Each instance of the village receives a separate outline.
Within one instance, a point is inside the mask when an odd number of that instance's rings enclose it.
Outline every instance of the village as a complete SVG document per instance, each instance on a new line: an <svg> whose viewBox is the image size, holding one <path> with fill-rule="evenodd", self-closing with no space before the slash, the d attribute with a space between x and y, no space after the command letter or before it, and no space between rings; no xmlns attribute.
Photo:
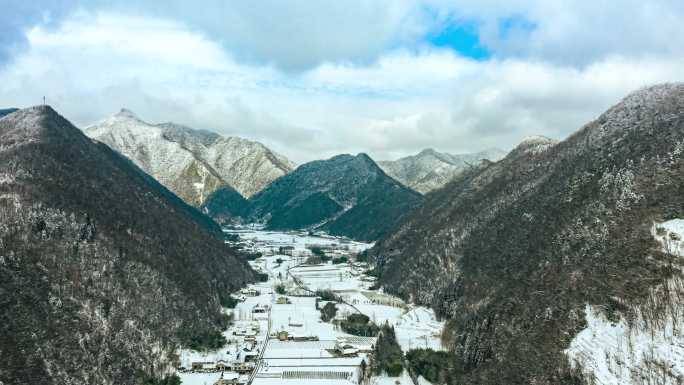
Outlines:
<svg viewBox="0 0 684 385"><path fill-rule="evenodd" d="M412 378L405 372L399 377L373 374L370 369L377 336L370 329L350 330L349 319L362 319L368 325L392 325L402 350L421 347L441 350L440 335L443 325L435 319L434 313L426 308L413 306L396 297L384 294L379 290L366 262L358 255L373 245L325 235L302 232L272 232L246 228L225 230L232 245L250 256L250 264L264 278L232 295L237 303L233 309L223 309L233 318L230 327L223 333L228 345L214 351L196 351L185 349L180 351L177 373L185 385L229 385L316 384L336 385L365 384L429 384L423 378Z"/></svg>

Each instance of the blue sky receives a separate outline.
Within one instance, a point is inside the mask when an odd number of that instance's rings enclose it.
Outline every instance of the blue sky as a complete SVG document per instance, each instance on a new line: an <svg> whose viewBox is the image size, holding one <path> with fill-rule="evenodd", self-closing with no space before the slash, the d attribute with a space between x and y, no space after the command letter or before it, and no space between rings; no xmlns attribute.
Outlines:
<svg viewBox="0 0 684 385"><path fill-rule="evenodd" d="M490 58L491 54L487 48L483 47L480 41L476 22L460 22L446 25L443 29L436 33L425 37L429 43L437 47L446 47L452 49L465 57L471 58L477 60L484 60Z"/></svg>
<svg viewBox="0 0 684 385"><path fill-rule="evenodd" d="M684 36L684 2L669 0L648 1L622 0L618 8L613 1L521 0L503 2L492 0L351 0L345 1L265 0L243 1L204 0L201 7L192 2L178 0L118 1L37 0L31 1L0 0L0 106L26 106L39 103L43 96L66 117L84 127L126 106L153 123L171 120L197 127L259 140L299 162L346 152L366 152L381 160L415 153L428 146L448 152L470 152L490 147L511 148L526 136L539 134L562 139L634 89L653 83L684 80L684 45L672 36Z"/></svg>

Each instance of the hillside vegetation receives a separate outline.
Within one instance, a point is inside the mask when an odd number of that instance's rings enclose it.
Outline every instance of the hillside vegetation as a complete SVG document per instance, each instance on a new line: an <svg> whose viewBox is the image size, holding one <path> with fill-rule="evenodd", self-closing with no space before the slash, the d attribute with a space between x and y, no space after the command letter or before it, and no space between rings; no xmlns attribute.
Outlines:
<svg viewBox="0 0 684 385"><path fill-rule="evenodd" d="M220 312L221 299L254 278L254 272L223 243L220 230L213 221L182 201L109 147L88 138L47 105L14 112L0 119L0 310L0 384L112 384L159 383L171 373L176 348L208 335L215 335L225 324L225 318Z"/></svg>
<svg viewBox="0 0 684 385"><path fill-rule="evenodd" d="M594 375L601 375L588 360L573 361L564 351L587 325L587 306L597 309L607 324L621 322L647 341L655 335L675 336L667 324L679 325L682 306L681 298L682 259L663 250L652 234L653 224L684 216L684 159L684 84L666 84L635 92L561 143L539 137L524 141L499 163L485 163L460 175L444 188L427 195L426 201L394 232L379 241L370 253L385 289L416 302L432 306L449 323L442 339L454 354L452 376L438 375L458 384L549 384L591 382ZM605 357L588 350L583 354L596 362L609 359L621 383L679 383L678 370L660 370L670 366L672 357L656 354L647 360Z"/></svg>

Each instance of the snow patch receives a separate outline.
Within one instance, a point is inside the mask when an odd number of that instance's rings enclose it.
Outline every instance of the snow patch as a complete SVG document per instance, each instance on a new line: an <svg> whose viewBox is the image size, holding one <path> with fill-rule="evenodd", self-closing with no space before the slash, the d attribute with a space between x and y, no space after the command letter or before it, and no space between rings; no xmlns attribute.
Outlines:
<svg viewBox="0 0 684 385"><path fill-rule="evenodd" d="M662 385L681 384L684 380L684 304L681 300L684 296L684 280L678 276L651 288L649 295L643 303L631 309L632 316L629 322L622 316L616 321L610 321L598 307L587 304L585 308L587 327L574 338L565 353L573 367L581 369L587 378L597 384L657 384ZM681 236L684 232L684 219L674 219L661 223L654 223L652 231L654 238L660 242L664 251L682 256Z"/></svg>
<svg viewBox="0 0 684 385"><path fill-rule="evenodd" d="M574 368L579 365L589 380L593 377L596 384L642 384L646 383L661 384L680 384L684 379L684 337L680 334L684 327L684 318L669 318L662 324L662 328L653 329L642 319L638 320L636 325L630 326L622 319L616 323L609 321L602 312L590 305L585 305L587 328L578 334L565 352Z"/></svg>
<svg viewBox="0 0 684 385"><path fill-rule="evenodd" d="M664 252L680 256L684 256L684 245L682 242L682 234L684 234L684 219L675 219L660 223L654 223L652 230L652 233L655 238L661 245Z"/></svg>
<svg viewBox="0 0 684 385"><path fill-rule="evenodd" d="M294 168L294 164L282 156L271 151L260 143L236 137L223 137L216 134L199 131L170 123L158 124L151 124L142 120L129 110L123 109L118 113L83 130L89 137L103 142L129 158L145 171L189 203L197 205L203 203L204 198L221 185L228 184L245 197L251 196L271 182Z"/></svg>
<svg viewBox="0 0 684 385"><path fill-rule="evenodd" d="M554 146L558 141L550 138L538 135L525 138L516 148L516 150L525 153L537 154L541 153Z"/></svg>

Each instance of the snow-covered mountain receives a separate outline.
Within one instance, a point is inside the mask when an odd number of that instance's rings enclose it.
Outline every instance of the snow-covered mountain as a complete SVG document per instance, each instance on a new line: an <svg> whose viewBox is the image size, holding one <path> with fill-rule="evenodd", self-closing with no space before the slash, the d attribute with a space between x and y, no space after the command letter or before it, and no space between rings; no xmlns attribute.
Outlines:
<svg viewBox="0 0 684 385"><path fill-rule="evenodd" d="M173 123L151 124L144 121L128 110L122 108L120 112L84 130L87 135L104 143L126 156L148 173L191 205L199 207L211 193L222 187L230 186L245 197L249 197L259 191L275 179L291 171L295 165L284 157L272 151L260 143L236 137L225 137L209 131L197 130Z"/></svg>
<svg viewBox="0 0 684 385"><path fill-rule="evenodd" d="M381 161L377 163L385 172L405 185L421 193L426 193L443 186L468 167L484 159L496 161L502 158L507 153L498 149L491 149L480 152L468 154L451 154L438 152L433 149L426 149L417 154L392 161Z"/></svg>
<svg viewBox="0 0 684 385"><path fill-rule="evenodd" d="M527 139L497 163L484 162L463 172L450 184L425 196L424 203L410 214L397 230L377 241L370 254L376 265L383 288L415 302L430 305L448 322L442 338L453 355L450 377L461 383L484 384L681 384L684 374L684 266L682 242L684 226L684 84L666 84L638 90L560 143L540 136Z"/></svg>

